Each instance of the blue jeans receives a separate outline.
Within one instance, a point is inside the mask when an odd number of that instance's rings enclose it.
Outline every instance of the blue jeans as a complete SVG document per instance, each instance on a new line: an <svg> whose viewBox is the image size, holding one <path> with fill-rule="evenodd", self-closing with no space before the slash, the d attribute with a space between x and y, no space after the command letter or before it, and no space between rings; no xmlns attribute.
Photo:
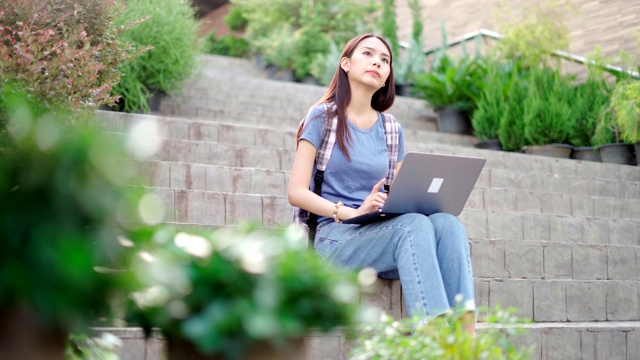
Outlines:
<svg viewBox="0 0 640 360"><path fill-rule="evenodd" d="M315 248L322 257L337 264L356 269L371 267L378 271L380 277L400 279L405 300L410 315L423 315L434 317L458 306L466 305L467 309L475 311L473 276L468 241L465 229L456 217L450 214L440 213L427 216L413 213L403 215L383 221L365 225L351 225L328 221L323 222L318 225L315 241Z"/></svg>

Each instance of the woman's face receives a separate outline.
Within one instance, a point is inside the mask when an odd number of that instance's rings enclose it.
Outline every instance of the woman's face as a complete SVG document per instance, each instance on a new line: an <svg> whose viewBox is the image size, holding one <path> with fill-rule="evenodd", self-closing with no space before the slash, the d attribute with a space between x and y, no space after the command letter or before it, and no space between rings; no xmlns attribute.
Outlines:
<svg viewBox="0 0 640 360"><path fill-rule="evenodd" d="M384 85L391 71L391 57L389 51L383 42L379 39L375 37L370 37L361 41L356 47L351 58L341 58L341 67L347 72L350 82L358 82L372 87L377 90Z"/></svg>

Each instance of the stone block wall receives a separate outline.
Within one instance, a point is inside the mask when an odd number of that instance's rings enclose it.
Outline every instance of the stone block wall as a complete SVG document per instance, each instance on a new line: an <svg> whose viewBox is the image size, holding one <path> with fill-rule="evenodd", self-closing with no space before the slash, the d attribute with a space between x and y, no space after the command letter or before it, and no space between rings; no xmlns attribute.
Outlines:
<svg viewBox="0 0 640 360"><path fill-rule="evenodd" d="M569 0L577 9L577 13L568 13L566 17L571 39L569 52L581 56L586 56L592 52L596 46L600 46L605 57L617 57L619 51L623 50L639 59L640 0ZM422 0L425 48L429 48L441 45L441 25L443 21L449 41L453 39L482 28L500 32L499 11L502 0ZM412 20L407 0L396 0L399 40L406 40L411 32ZM584 71L582 66L566 63L562 65L569 71L574 72ZM537 3L537 0L510 0L509 5L514 7L518 4Z"/></svg>

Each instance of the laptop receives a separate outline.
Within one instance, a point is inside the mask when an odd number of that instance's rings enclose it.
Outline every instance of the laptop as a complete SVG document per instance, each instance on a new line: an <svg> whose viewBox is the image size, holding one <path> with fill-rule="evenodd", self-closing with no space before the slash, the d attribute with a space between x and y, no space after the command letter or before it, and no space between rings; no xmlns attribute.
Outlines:
<svg viewBox="0 0 640 360"><path fill-rule="evenodd" d="M486 162L483 158L437 154L413 152L408 152L389 192L386 202L380 210L342 221L347 224L365 224L386 219L407 213L418 213L429 215L440 212L452 214L456 216L461 213L480 174Z"/></svg>

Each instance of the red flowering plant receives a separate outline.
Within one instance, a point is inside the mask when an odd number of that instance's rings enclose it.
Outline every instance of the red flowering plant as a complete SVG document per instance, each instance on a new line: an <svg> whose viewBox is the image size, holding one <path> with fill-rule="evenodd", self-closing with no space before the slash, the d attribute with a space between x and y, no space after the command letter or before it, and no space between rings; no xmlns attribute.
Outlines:
<svg viewBox="0 0 640 360"><path fill-rule="evenodd" d="M123 5L117 0L14 0L0 4L0 85L10 82L22 88L47 107L54 108L56 104L69 103L76 108L87 107L93 109L101 105L114 105L118 97L111 94L111 88L118 83L121 75L117 69L119 64L137 55L129 45L120 43L117 35L131 26L116 26L113 21L123 9Z"/></svg>

